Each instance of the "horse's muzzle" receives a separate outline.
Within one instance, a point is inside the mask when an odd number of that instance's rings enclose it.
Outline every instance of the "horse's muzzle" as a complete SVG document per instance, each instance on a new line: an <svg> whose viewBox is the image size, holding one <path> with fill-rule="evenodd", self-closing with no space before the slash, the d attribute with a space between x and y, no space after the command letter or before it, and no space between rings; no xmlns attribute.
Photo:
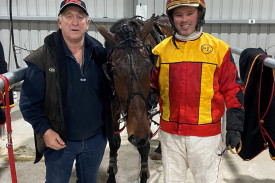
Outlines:
<svg viewBox="0 0 275 183"><path fill-rule="evenodd" d="M137 147L141 147L147 145L147 144L152 137L152 133L150 133L147 138L141 139L137 136L135 135L131 135L128 139L130 143Z"/></svg>

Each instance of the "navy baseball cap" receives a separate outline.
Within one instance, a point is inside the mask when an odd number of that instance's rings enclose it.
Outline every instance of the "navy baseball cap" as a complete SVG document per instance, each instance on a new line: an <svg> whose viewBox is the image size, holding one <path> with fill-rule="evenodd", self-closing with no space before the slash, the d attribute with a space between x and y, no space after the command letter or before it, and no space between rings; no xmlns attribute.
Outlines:
<svg viewBox="0 0 275 183"><path fill-rule="evenodd" d="M60 8L58 16L67 8L65 7L72 6L77 6L81 8L87 15L89 15L86 8L86 4L81 0L63 0L60 5Z"/></svg>

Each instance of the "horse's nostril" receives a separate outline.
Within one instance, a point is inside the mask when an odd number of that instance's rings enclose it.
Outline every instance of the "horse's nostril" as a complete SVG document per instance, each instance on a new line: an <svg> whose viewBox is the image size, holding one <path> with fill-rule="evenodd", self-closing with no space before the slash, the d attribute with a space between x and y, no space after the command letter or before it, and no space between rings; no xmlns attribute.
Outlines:
<svg viewBox="0 0 275 183"><path fill-rule="evenodd" d="M131 135L128 139L130 143L131 143L136 146L137 146L140 140L139 137L138 137L135 135Z"/></svg>
<svg viewBox="0 0 275 183"><path fill-rule="evenodd" d="M149 140L143 139L141 140L140 140L137 146L137 147L141 147L146 145L148 141Z"/></svg>
<svg viewBox="0 0 275 183"><path fill-rule="evenodd" d="M141 139L137 136L135 135L131 135L128 139L130 143L132 143L134 146L139 147L145 146L149 141L150 139L151 138Z"/></svg>

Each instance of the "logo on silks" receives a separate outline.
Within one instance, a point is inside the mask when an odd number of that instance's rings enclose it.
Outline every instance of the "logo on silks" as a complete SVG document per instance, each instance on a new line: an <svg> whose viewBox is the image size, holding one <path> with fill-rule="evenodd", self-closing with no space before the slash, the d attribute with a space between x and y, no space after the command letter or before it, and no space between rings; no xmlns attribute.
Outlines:
<svg viewBox="0 0 275 183"><path fill-rule="evenodd" d="M204 54L208 54L212 52L213 51L213 47L212 46L208 44L205 44L201 46L201 50Z"/></svg>
<svg viewBox="0 0 275 183"><path fill-rule="evenodd" d="M81 5L81 1L79 0L68 0L64 3L66 4L69 3L74 2L80 5Z"/></svg>

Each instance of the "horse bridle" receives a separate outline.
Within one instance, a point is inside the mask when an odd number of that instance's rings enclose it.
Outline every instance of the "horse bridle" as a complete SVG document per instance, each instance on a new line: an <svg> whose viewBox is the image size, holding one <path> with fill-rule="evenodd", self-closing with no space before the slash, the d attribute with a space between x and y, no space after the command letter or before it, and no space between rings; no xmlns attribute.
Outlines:
<svg viewBox="0 0 275 183"><path fill-rule="evenodd" d="M133 34L133 30L128 26L124 24L119 31L121 31L123 36L123 40L117 44L113 46L109 47L110 51L110 52L107 64L111 64L112 65L111 57L112 53L115 49L126 49L128 57L130 74L131 79L130 82L130 86L128 94L127 101L125 106L124 111L122 111L121 106L121 104L116 94L113 83L111 83L111 86L114 99L117 104L119 109L122 116L117 122L122 123L126 124L126 123L128 116L128 110L130 103L134 96L139 95L144 101L146 105L149 121L150 124L152 122L158 125L158 123L151 119L154 115L158 114L158 112L150 110L149 107L148 102L145 96L144 92L140 83L136 72L136 68L135 49L137 48L141 48L145 47L149 54L150 55L152 54L152 50L151 45L147 44L143 44L143 42L135 37ZM135 80L139 88L139 92L134 92L133 94L133 88ZM108 80L112 81L111 77L105 71L105 75L107 74ZM115 133L120 133L124 129L126 125L123 125L125 126ZM133 44L138 42L142 44L139 46L133 46L135 45ZM157 133L156 131L154 135ZM124 46L121 45L126 45Z"/></svg>

